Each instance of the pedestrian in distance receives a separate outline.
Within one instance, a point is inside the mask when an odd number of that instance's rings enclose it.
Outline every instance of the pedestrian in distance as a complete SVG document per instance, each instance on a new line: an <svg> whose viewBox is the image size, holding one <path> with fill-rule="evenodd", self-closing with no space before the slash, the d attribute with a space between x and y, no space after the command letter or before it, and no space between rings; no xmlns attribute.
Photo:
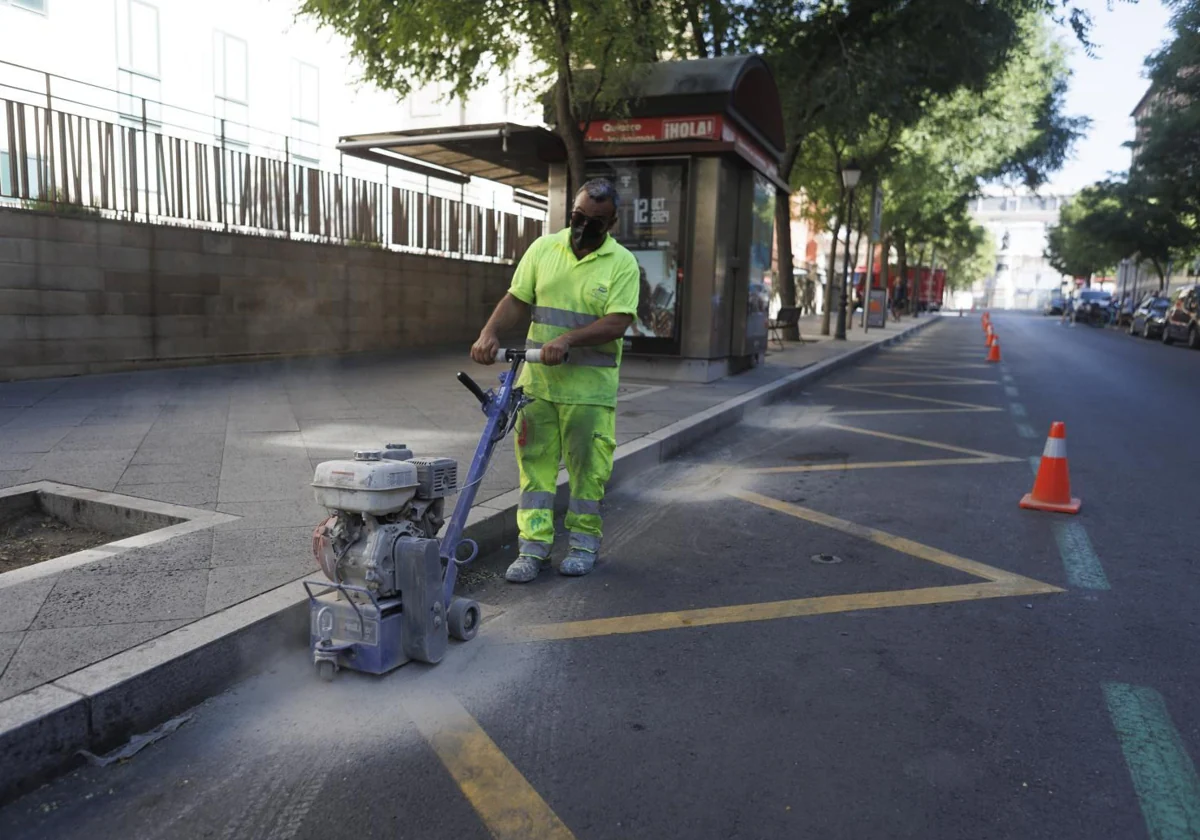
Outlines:
<svg viewBox="0 0 1200 840"><path fill-rule="evenodd" d="M516 449L521 495L518 509L519 555L506 571L506 580L516 583L531 582L550 561L554 535L554 504L560 460L566 465L571 494L565 523L569 534L569 549L558 569L563 575L587 575L595 565L602 538L601 503L612 469L615 440L616 399L624 336L638 312L640 286L638 261L609 234L618 219L619 194L612 182L596 178L584 184L577 193L568 228L538 238L520 260L507 294L499 303L470 351L477 364L493 364L500 348L499 335L530 317L526 348L541 349L541 364L524 366L518 384L532 401L519 413Z"/></svg>

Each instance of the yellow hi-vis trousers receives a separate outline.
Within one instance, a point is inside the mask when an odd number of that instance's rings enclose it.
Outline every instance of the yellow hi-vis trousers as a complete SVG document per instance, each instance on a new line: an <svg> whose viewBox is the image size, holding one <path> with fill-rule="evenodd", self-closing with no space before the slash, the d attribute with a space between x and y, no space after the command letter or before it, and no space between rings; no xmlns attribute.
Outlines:
<svg viewBox="0 0 1200 840"><path fill-rule="evenodd" d="M570 535L570 547L598 553L602 532L601 505L606 485L611 476L615 443L615 409L607 406L562 404L536 399L523 409L517 424L516 456L519 470L521 495L517 517L520 541L519 553L544 559L548 559L554 538L554 504L560 459L567 467L571 495L565 522Z"/></svg>

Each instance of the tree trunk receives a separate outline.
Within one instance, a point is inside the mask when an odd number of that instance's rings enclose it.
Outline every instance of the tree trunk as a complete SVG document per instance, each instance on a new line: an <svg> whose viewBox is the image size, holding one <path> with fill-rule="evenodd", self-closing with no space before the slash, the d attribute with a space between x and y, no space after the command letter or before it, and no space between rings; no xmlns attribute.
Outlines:
<svg viewBox="0 0 1200 840"><path fill-rule="evenodd" d="M835 219L825 287L824 303L820 335L827 336L831 334L831 316L833 304L833 293L836 286L835 280L837 273L837 249L842 222L842 212L840 203Z"/></svg>
<svg viewBox="0 0 1200 840"><path fill-rule="evenodd" d="M794 255L790 224L791 220L791 211L790 196L782 191L778 191L776 196L775 221L777 244L777 260L780 274L779 287L782 306L795 306L797 301L794 274ZM795 141L786 148L779 170L780 179L790 184L790 174L799 151L799 144ZM800 339L799 327L788 327L785 336L786 340L796 341Z"/></svg>
<svg viewBox="0 0 1200 840"><path fill-rule="evenodd" d="M852 307L855 298L853 293L854 285L854 279L856 271L859 251L861 247L864 225L856 224L855 238L853 252L848 255L851 262L849 266L850 285L847 291L849 298L848 307ZM846 328L851 329L854 314L852 308L848 308ZM864 300L865 302L866 283L870 278L864 278Z"/></svg>
<svg viewBox="0 0 1200 840"><path fill-rule="evenodd" d="M908 314L913 315L917 312L918 299L921 283L921 273L925 263L927 245L922 245L919 252L919 256L914 278L908 296Z"/></svg>
<svg viewBox="0 0 1200 840"><path fill-rule="evenodd" d="M789 195L780 190L776 195L775 217L778 275L778 288L782 307L794 307L796 303L796 291L794 279L792 240L790 223L791 222ZM785 332L785 339L791 341L799 340L799 326L790 326Z"/></svg>
<svg viewBox="0 0 1200 840"><path fill-rule="evenodd" d="M907 295L908 289L907 234L902 230L895 233L895 241L897 250L898 270L899 277L897 281L895 294L898 296L902 289Z"/></svg>
<svg viewBox="0 0 1200 840"><path fill-rule="evenodd" d="M583 133L573 112L567 80L567 70L565 66L560 69L558 80L555 86L555 103L556 131L563 140L567 155L569 175L568 186L568 208L575 193L584 182L586 169Z"/></svg>
<svg viewBox="0 0 1200 840"><path fill-rule="evenodd" d="M884 291L885 300L887 297L887 291L890 278L890 264L891 239L890 235L884 235L880 242L880 269L881 287Z"/></svg>

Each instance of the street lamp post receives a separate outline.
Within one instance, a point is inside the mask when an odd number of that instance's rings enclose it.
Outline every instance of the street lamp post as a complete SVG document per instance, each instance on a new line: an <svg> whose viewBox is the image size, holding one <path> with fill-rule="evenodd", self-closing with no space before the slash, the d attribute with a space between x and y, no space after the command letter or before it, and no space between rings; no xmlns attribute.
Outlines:
<svg viewBox="0 0 1200 840"><path fill-rule="evenodd" d="M853 219L853 214L855 190L862 174L860 167L852 160L842 169L840 173L844 187L849 190L848 207L846 229L846 260L843 273L839 306L835 335L835 339L846 340L847 312L848 278L850 261L853 257L850 252L851 232L851 226Z"/></svg>

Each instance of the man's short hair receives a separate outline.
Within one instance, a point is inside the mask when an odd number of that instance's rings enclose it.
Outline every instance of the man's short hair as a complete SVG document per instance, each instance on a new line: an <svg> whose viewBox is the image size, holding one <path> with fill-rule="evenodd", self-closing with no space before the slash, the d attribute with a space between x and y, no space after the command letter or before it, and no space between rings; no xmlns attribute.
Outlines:
<svg viewBox="0 0 1200 840"><path fill-rule="evenodd" d="M578 198L580 194L585 193L593 200L598 202L611 201L615 211L619 206L619 195L613 182L604 178L594 178L584 183L577 192L575 197Z"/></svg>

